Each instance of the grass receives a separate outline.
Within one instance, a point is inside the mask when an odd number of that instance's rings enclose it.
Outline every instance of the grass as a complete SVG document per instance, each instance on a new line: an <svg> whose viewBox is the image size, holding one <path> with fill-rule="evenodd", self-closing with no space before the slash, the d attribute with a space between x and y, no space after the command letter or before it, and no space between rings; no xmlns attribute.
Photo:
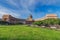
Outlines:
<svg viewBox="0 0 60 40"><path fill-rule="evenodd" d="M24 25L0 25L0 40L60 40L60 31L52 30L45 28L41 28L31 27Z"/></svg>

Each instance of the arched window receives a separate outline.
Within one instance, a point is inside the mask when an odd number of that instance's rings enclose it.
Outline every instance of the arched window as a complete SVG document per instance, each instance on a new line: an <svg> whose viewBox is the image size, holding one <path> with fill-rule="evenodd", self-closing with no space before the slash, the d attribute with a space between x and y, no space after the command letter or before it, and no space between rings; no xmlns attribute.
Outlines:
<svg viewBox="0 0 60 40"><path fill-rule="evenodd" d="M7 21L7 18L4 18L4 21Z"/></svg>

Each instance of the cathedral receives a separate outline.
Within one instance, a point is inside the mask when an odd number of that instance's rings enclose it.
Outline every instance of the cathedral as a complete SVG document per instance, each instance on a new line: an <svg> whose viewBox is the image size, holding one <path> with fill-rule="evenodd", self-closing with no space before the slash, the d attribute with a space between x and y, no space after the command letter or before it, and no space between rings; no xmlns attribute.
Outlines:
<svg viewBox="0 0 60 40"><path fill-rule="evenodd" d="M19 23L26 24L32 24L32 22L34 22L32 15L31 15L26 19L22 19L16 18L10 15L6 15L8 14L2 16L2 21L6 21L6 22L15 24Z"/></svg>

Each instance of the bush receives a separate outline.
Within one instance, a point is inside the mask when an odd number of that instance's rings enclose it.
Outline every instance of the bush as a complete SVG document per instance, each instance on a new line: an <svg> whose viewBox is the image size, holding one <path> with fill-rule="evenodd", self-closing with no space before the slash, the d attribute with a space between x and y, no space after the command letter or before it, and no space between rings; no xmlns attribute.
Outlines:
<svg viewBox="0 0 60 40"><path fill-rule="evenodd" d="M9 23L10 22L0 21L0 24L3 25L8 25Z"/></svg>
<svg viewBox="0 0 60 40"><path fill-rule="evenodd" d="M51 25L56 25L56 24L60 25L60 19L45 19L47 20L38 21L33 23L33 24L38 25L48 26Z"/></svg>

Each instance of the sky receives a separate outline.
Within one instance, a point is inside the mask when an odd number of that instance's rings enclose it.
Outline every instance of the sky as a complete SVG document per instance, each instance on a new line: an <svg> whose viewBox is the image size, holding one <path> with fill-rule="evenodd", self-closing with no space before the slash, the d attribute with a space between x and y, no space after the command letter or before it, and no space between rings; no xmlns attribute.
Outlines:
<svg viewBox="0 0 60 40"><path fill-rule="evenodd" d="M24 19L28 18L31 13L33 17L33 19L41 18L45 16L47 14L57 14L60 19L60 0L0 0L0 18L2 18L2 15L7 14L11 15L17 18L24 18Z"/></svg>

